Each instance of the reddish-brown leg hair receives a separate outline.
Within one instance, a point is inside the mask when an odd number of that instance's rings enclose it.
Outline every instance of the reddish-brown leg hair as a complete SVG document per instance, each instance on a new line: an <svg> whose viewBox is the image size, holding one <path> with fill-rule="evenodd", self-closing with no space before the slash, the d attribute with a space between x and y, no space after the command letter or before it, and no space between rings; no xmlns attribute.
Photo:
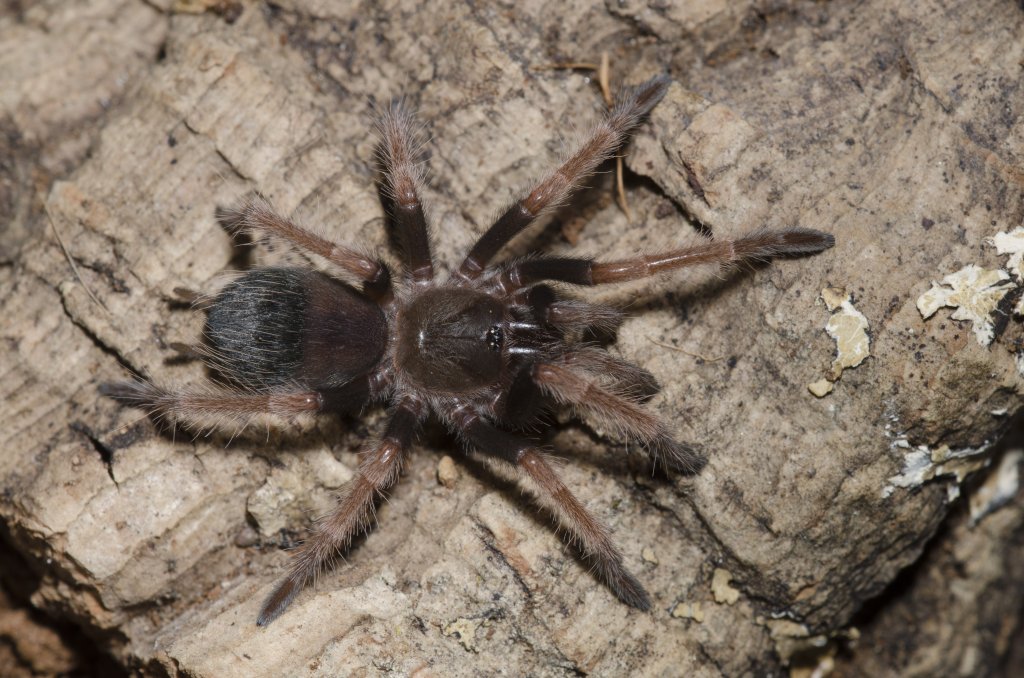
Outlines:
<svg viewBox="0 0 1024 678"><path fill-rule="evenodd" d="M655 254L640 256L615 262L597 262L587 259L557 258L537 258L520 261L507 268L502 274L500 284L507 290L514 290L545 281L556 281L588 286L632 281L691 266L710 264L722 266L738 265L744 262L766 261L774 257L814 254L834 246L834 236L813 229L793 228L775 231L760 230L740 238L716 240Z"/></svg>
<svg viewBox="0 0 1024 678"><path fill-rule="evenodd" d="M607 351L596 346L584 347L561 356L558 363L575 371L581 371L593 376L609 380L614 384L614 391L641 400L649 398L658 392L660 388L654 376L647 370L615 356Z"/></svg>
<svg viewBox="0 0 1024 678"><path fill-rule="evenodd" d="M366 529L372 516L377 497L397 481L404 456L411 445L425 411L421 405L407 400L399 404L390 416L385 434L375 446L363 451L356 477L350 483L333 511L317 523L311 536L295 552L287 575L264 602L257 620L259 626L268 625L285 610L302 588L329 564L339 552L347 548L355 536Z"/></svg>
<svg viewBox="0 0 1024 678"><path fill-rule="evenodd" d="M144 409L157 419L191 428L214 426L225 421L242 425L257 415L270 415L287 418L303 414L320 412L324 405L324 394L313 390L261 392L243 391L212 387L174 391L167 390L150 383L138 381L101 384L99 389L102 394L116 399L126 404Z"/></svg>
<svg viewBox="0 0 1024 678"><path fill-rule="evenodd" d="M659 418L649 412L640 405L639 398L626 394L614 393L584 378L564 366L551 363L540 363L533 367L533 378L540 388L560 402L590 412L601 420L605 425L643 444L657 461L663 462L670 468L692 474L698 472L706 462L703 456L691 447L675 441Z"/></svg>
<svg viewBox="0 0 1024 678"><path fill-rule="evenodd" d="M478 240L461 265L459 273L466 278L477 278L488 263L500 249L525 228L544 210L565 200L580 184L582 180L594 172L600 164L612 156L623 144L642 119L664 96L671 81L667 77L659 76L637 86L623 89L618 96L616 104L603 120L591 129L583 142L564 163L545 177L524 197L514 203Z"/></svg>
<svg viewBox="0 0 1024 678"><path fill-rule="evenodd" d="M363 283L365 292L376 298L383 299L390 295L390 273L384 263L332 242L300 226L275 212L265 199L256 195L236 210L218 210L218 219L228 228L235 231L245 230L265 233L280 238L297 247L321 257L341 268Z"/></svg>
<svg viewBox="0 0 1024 678"><path fill-rule="evenodd" d="M428 227L423 207L419 196L422 183L422 172L416 162L416 151L419 144L414 120L410 112L403 108L400 102L395 102L378 122L378 129L381 136L381 142L378 153L383 172L385 191L393 206L393 215L406 260L407 270L415 282L430 282L434 273L430 250Z"/></svg>
<svg viewBox="0 0 1024 678"><path fill-rule="evenodd" d="M615 331L621 324L625 315L616 309L608 306L589 303L571 299L560 299L550 304L546 309L545 320L550 324L561 329L566 332L578 332L588 329L593 329L611 333Z"/></svg>
<svg viewBox="0 0 1024 678"><path fill-rule="evenodd" d="M387 383L377 375L364 375L342 386L323 390L297 388L293 390L280 389L257 391L210 386L172 391L144 381L104 383L99 386L100 393L118 400L125 404L143 409L156 419L188 428L205 428L227 423L243 426L253 418L264 414L285 419L305 414L316 414L322 412L357 412L368 402L379 397ZM204 359L207 354L197 351Z"/></svg>
<svg viewBox="0 0 1024 678"><path fill-rule="evenodd" d="M648 610L651 604L648 594L640 583L624 566L622 556L612 541L607 528L585 508L559 477L537 449L523 448L516 463L541 489L553 502L562 516L568 523L574 538L586 554L593 558L601 579L609 584L619 599L632 607L642 610Z"/></svg>
<svg viewBox="0 0 1024 678"><path fill-rule="evenodd" d="M640 610L648 610L651 605L649 596L637 579L626 569L620 552L611 540L608 529L582 505L536 448L529 443L486 422L469 407L461 406L452 410L450 423L474 447L484 453L512 464L527 475L541 490L541 499L545 499L562 519L585 556L592 559L599 577L610 587L621 601Z"/></svg>

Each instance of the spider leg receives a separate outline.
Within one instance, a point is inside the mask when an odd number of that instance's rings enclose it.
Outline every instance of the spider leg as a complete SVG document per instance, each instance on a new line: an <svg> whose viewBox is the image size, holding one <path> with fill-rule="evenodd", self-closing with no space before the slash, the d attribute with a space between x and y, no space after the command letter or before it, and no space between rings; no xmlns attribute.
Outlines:
<svg viewBox="0 0 1024 678"><path fill-rule="evenodd" d="M608 333L616 331L625 318L625 314L618 310L609 306L594 304L572 299L559 299L551 304L547 309L545 320L550 324L566 332L579 332L589 329L593 329Z"/></svg>
<svg viewBox="0 0 1024 678"><path fill-rule="evenodd" d="M387 299L391 293L390 272L385 264L349 248L334 243L302 227L290 220L276 213L266 200L256 195L236 210L217 209L217 219L233 232L246 230L266 233L280 238L297 247L324 258L347 272L363 283L365 291L379 300Z"/></svg>
<svg viewBox="0 0 1024 678"><path fill-rule="evenodd" d="M338 553L350 545L353 537L367 528L377 496L397 481L404 456L410 447L426 410L418 403L406 400L399 404L391 414L383 437L376 445L363 451L357 473L332 511L318 521L311 536L295 550L288 573L263 603L256 625L267 626L284 611L303 587L328 565Z"/></svg>
<svg viewBox="0 0 1024 678"><path fill-rule="evenodd" d="M157 419L180 423L190 428L213 428L229 422L243 426L255 416L268 415L286 418L325 411L344 412L358 411L371 397L368 378L361 378L337 388L318 390L303 388L258 391L249 389L234 389L214 386L173 391L142 381L104 383L99 386L100 393L126 404L146 410Z"/></svg>
<svg viewBox="0 0 1024 678"><path fill-rule="evenodd" d="M524 197L515 202L477 241L461 265L459 273L467 279L477 278L497 252L536 218L542 211L564 200L579 186L580 182L621 147L642 119L664 96L671 81L666 76L657 76L640 85L621 90L615 105L602 120L591 129L581 144L563 164L545 177Z"/></svg>
<svg viewBox="0 0 1024 678"><path fill-rule="evenodd" d="M574 299L558 298L550 286L544 285L536 285L517 291L509 297L512 305L528 309L535 319L558 329L563 333L577 333L592 329L608 333L614 332L621 324L625 317L624 313L610 306L589 303Z"/></svg>
<svg viewBox="0 0 1024 678"><path fill-rule="evenodd" d="M176 301L188 304L195 310L200 311L205 311L209 309L212 304L212 298L197 291L190 288L182 287L176 287L172 290Z"/></svg>
<svg viewBox="0 0 1024 678"><path fill-rule="evenodd" d="M621 554L610 538L609 531L593 514L589 512L563 482L541 452L528 442L493 426L465 407L459 407L451 414L451 422L470 444L484 453L500 459L516 467L533 481L540 490L540 498L549 500L556 512L563 519L574 540L581 548L585 556L593 558L599 576L613 591L622 602L641 610L648 610L651 604L648 594L636 578L625 568Z"/></svg>
<svg viewBox="0 0 1024 678"><path fill-rule="evenodd" d="M638 404L648 400L660 390L654 376L644 369L618 358L599 348L584 346L559 357L559 363L582 371L591 376L611 382L616 393L631 403ZM538 422L552 400L549 394L550 389L539 383L535 376L535 365L526 365L517 372L507 387L493 403L492 417L501 427L517 429L527 428Z"/></svg>
<svg viewBox="0 0 1024 678"><path fill-rule="evenodd" d="M177 353L180 358L192 360L202 360L206 358L208 351L200 344L191 344L183 342L169 342L168 347Z"/></svg>
<svg viewBox="0 0 1024 678"><path fill-rule="evenodd" d="M419 196L422 179L422 173L415 161L418 142L414 117L398 102L394 102L378 122L378 130L381 136L381 142L378 152L383 171L386 194L393 202L393 214L405 255L408 270L415 282L429 282L433 277L433 266L431 257L428 226Z"/></svg>
<svg viewBox="0 0 1024 678"><path fill-rule="evenodd" d="M763 261L775 257L813 254L830 248L835 244L833 235L811 229L793 228L782 230L759 230L737 239L723 239L613 262L599 262L588 259L558 258L537 258L519 261L506 268L501 277L501 285L507 290L515 290L543 281L556 281L585 286L625 282L644 278L686 267L704 264L735 265L745 262Z"/></svg>
<svg viewBox="0 0 1024 678"><path fill-rule="evenodd" d="M533 366L533 378L543 391L562 403L587 411L595 416L606 426L643 444L655 459L677 470L690 474L698 473L706 462L704 456L694 448L674 440L661 420L641 406L639 397L633 394L613 392L581 376L564 365L552 363L539 363Z"/></svg>
<svg viewBox="0 0 1024 678"><path fill-rule="evenodd" d="M593 376L608 378L613 381L617 390L628 395L642 400L648 399L660 391L660 387L653 374L643 368L633 364L595 346L584 346L561 356L560 362L571 368L581 370Z"/></svg>

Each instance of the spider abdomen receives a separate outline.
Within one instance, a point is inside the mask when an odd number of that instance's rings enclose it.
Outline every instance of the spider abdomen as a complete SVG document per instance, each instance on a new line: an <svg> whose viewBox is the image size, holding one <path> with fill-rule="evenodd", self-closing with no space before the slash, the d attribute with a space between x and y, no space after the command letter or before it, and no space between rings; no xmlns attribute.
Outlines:
<svg viewBox="0 0 1024 678"><path fill-rule="evenodd" d="M380 307L354 289L319 272L293 268L263 268L250 271L225 287L210 307L206 327L206 336L212 354L211 365L230 379L250 388L263 389L297 383L316 388L328 388L341 385L371 370L381 358L386 345L386 322Z"/></svg>

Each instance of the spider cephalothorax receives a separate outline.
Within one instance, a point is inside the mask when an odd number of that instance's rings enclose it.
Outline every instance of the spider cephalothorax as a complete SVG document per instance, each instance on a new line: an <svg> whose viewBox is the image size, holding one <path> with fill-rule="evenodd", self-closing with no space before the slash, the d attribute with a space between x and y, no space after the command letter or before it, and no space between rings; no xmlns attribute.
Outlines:
<svg viewBox="0 0 1024 678"><path fill-rule="evenodd" d="M697 264L725 264L818 252L832 246L832 236L811 229L761 230L735 240L717 240L612 262L540 256L490 265L498 251L546 209L564 200L584 178L618 150L642 119L666 93L670 80L659 76L622 92L608 116L594 126L573 154L505 212L476 242L458 269L444 281L435 278L424 211L419 200L421 175L415 162L413 120L400 106L393 106L380 121L383 182L404 254L404 273L395 280L385 263L321 238L275 213L261 198L220 216L232 227L281 240L324 258L362 289L307 267L256 267L230 283L207 306L206 345L199 350L227 385L175 393L141 381L104 386L105 393L177 421L203 424L220 417L243 419L262 414L289 417L305 413L356 412L374 401L391 407L382 436L362 451L358 472L332 512L317 523L310 538L296 550L289 572L264 603L257 622L263 626L278 617L304 585L364 528L378 496L397 480L401 464L424 420L432 413L472 448L520 470L555 510L599 576L624 603L640 609L650 608L649 596L627 569L607 530L575 497L524 429L535 426L544 406L567 405L584 412L646 449L655 461L688 473L698 472L705 460L694 448L674 441L668 428L641 404L659 389L651 373L581 339L587 329L613 330L622 318L615 309L568 298L549 283L588 286L630 281Z"/></svg>

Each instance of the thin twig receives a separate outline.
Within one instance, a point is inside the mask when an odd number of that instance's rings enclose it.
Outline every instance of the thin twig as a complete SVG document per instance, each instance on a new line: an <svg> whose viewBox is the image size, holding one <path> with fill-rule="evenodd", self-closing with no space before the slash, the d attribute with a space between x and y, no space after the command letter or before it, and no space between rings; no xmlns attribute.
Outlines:
<svg viewBox="0 0 1024 678"><path fill-rule="evenodd" d="M607 107L611 108L614 103L614 98L611 91L610 84L610 58L608 52L602 52L600 59L600 65L598 69L598 81Z"/></svg>
<svg viewBox="0 0 1024 678"><path fill-rule="evenodd" d="M655 345L669 349L683 354L692 357L699 359L707 363L712 363L724 360L727 356L722 356L714 358L709 358L697 353L690 352L678 347L662 342L656 340L649 336L648 335L648 340Z"/></svg>
<svg viewBox="0 0 1024 678"><path fill-rule="evenodd" d="M92 291L83 279L70 253L63 240L55 222L47 205L44 208L55 237L73 272L74 276L82 286L91 299L95 303L108 313L111 313L105 305Z"/></svg>
<svg viewBox="0 0 1024 678"><path fill-rule="evenodd" d="M616 198L621 210L624 212L628 222L633 222L633 217L627 201L624 185L624 180L623 157L620 155L616 157Z"/></svg>
<svg viewBox="0 0 1024 678"><path fill-rule="evenodd" d="M588 70L595 71L599 69L599 65L592 62L554 62L556 63L531 65L531 70L539 71L554 70Z"/></svg>
<svg viewBox="0 0 1024 678"><path fill-rule="evenodd" d="M611 91L610 82L610 58L608 52L602 52L600 59L600 66L598 70L598 82L607 107L611 108L614 104L614 98ZM616 160L616 201L630 223L634 220L627 200L624 185L624 169L622 155L617 155Z"/></svg>

